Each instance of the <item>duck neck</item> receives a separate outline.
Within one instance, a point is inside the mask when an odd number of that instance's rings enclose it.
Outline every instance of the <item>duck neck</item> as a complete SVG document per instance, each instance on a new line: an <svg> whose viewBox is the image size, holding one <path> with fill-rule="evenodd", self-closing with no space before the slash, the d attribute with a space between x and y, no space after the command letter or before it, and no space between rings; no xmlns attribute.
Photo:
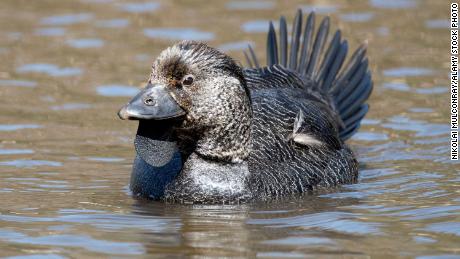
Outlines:
<svg viewBox="0 0 460 259"><path fill-rule="evenodd" d="M194 134L185 133L186 138L179 142L182 151L190 148L188 154L193 152L204 159L227 163L240 163L248 159L251 147L251 138L252 110L249 98L245 96L238 101L233 101L231 105L218 107L215 110L220 114L208 115L208 117L214 116L218 118L215 123L210 126L205 127L199 130L193 128ZM191 146L193 150L190 150Z"/></svg>
<svg viewBox="0 0 460 259"><path fill-rule="evenodd" d="M195 152L199 155L206 159L214 160L222 162L233 163L240 163L246 160L249 156L251 144L251 120L249 114L246 116L242 116L238 119L234 119L226 125L220 125L206 131L201 139L197 143Z"/></svg>

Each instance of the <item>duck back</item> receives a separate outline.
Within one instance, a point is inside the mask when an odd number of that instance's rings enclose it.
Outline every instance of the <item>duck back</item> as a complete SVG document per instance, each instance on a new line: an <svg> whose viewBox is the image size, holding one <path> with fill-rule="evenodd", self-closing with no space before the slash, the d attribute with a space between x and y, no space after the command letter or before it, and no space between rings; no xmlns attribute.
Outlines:
<svg viewBox="0 0 460 259"><path fill-rule="evenodd" d="M341 39L341 32L337 30L329 44L327 40L329 29L329 18L325 18L314 35L315 14L311 12L303 26L302 12L299 10L294 21L290 47L287 38L287 28L285 18L280 17L279 43L272 22L270 26L267 41L267 66L261 67L254 51L249 47L250 55L246 55L249 66L244 72L253 104L252 149L249 161L249 169L251 173L248 179L248 184L255 197L264 199L283 196L287 194L303 193L321 187L327 187L356 182L358 175L358 164L351 150L344 142L356 132L369 107L366 102L373 88L367 60L365 56L366 45L359 47L351 57L346 65L342 68L348 49L348 43Z"/></svg>

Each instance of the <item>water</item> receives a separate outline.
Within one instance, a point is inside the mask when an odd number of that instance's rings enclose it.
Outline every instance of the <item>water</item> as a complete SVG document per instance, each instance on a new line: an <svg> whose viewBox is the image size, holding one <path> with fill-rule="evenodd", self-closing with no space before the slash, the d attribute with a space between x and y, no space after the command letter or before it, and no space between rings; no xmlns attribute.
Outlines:
<svg viewBox="0 0 460 259"><path fill-rule="evenodd" d="M139 92L139 88L134 87L130 86L116 85L102 85L104 86L99 86L95 89L99 95L112 97L129 96L133 96L137 93Z"/></svg>
<svg viewBox="0 0 460 259"><path fill-rule="evenodd" d="M103 46L105 42L99 39L85 38L83 39L72 39L67 41L67 44L72 47L77 48L99 48Z"/></svg>
<svg viewBox="0 0 460 259"><path fill-rule="evenodd" d="M157 39L173 40L177 41L184 40L207 41L211 40L215 37L213 33L209 32L202 31L192 28L149 28L144 30L144 35L150 38Z"/></svg>
<svg viewBox="0 0 460 259"><path fill-rule="evenodd" d="M447 70L449 61L448 1L387 0L334 1L214 1L128 1L106 0L54 1L28 1L24 6L15 0L2 0L0 4L0 60L0 85L0 257L23 258L46 258L186 256L286 258L325 257L376 258L460 258L460 166L449 160L449 83ZM238 60L243 60L241 49L250 44L263 56L268 21L284 14L291 22L296 8L318 11L318 15L331 14L333 28L339 26L352 49L368 39L370 66L374 74L375 88L370 101L371 109L360 131L350 142L361 163L359 183L300 198L269 203L223 206L183 206L134 199L127 189L134 152L133 139L137 123L118 120L116 112L146 81L153 57L174 41L182 38L204 40L226 51Z"/></svg>

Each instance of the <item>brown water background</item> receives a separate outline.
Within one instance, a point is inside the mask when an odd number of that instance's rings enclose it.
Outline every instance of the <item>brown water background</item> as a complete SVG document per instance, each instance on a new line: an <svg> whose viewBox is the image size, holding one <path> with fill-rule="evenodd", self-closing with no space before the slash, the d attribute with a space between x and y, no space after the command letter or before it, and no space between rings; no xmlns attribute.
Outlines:
<svg viewBox="0 0 460 259"><path fill-rule="evenodd" d="M394 258L460 258L460 165L449 160L449 28L450 2L421 0L293 1L207 1L38 0L0 0L0 256L19 258L119 258L164 256L177 257L188 256L285 258L289 257ZM360 182L328 193L274 203L227 206L193 206L171 205L134 199L129 193L128 184L134 152L132 143L137 123L118 120L115 112L146 82L152 60L162 49L181 39L202 40L225 51L238 60L243 60L242 49L251 43L260 55L264 55L267 21L285 14L290 22L297 8L316 11L319 17L331 15L333 29L340 28L353 49L366 40L375 88L370 100L371 109L359 133L350 141L361 162Z"/></svg>

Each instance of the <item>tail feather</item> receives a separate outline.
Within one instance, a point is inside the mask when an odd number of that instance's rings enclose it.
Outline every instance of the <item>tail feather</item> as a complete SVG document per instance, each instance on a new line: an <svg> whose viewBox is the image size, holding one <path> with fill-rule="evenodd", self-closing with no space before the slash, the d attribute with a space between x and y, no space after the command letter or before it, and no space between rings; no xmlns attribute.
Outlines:
<svg viewBox="0 0 460 259"><path fill-rule="evenodd" d="M303 16L302 11L298 10L294 19L290 47L288 43L286 18L281 16L278 36L271 21L267 38L267 66L279 65L296 72L303 77L315 81L315 89L323 94L326 98L330 98L331 106L336 110L340 117L340 136L342 140L346 140L354 134L360 126L360 122L369 110L369 106L366 102L370 95L373 87L371 75L368 69L368 61L366 57L366 50L367 44L360 46L345 65L344 64L348 51L348 42L342 39L341 31L337 30L331 40L327 41L330 27L330 21L329 16L323 19L315 35L315 16L313 12L308 15L303 29ZM259 63L253 49L249 47L249 55L245 53L249 66L259 68Z"/></svg>
<svg viewBox="0 0 460 259"><path fill-rule="evenodd" d="M372 83L370 74L367 74L363 79L354 92L348 97L347 97L343 103L340 103L340 106L339 111L342 118L345 118L352 113L352 112L357 110L368 98L369 97L372 90Z"/></svg>
<svg viewBox="0 0 460 259"><path fill-rule="evenodd" d="M345 130L339 132L339 135L342 140L346 140L353 136L359 129L360 127L360 121L359 121L352 127L348 128Z"/></svg>
<svg viewBox="0 0 460 259"><path fill-rule="evenodd" d="M364 59L358 67L355 73L349 78L342 83L343 84L337 87L339 87L338 92L334 99L337 101L339 106L347 96L351 95L354 91L366 73L368 67L368 63L367 59Z"/></svg>
<svg viewBox="0 0 460 259"><path fill-rule="evenodd" d="M325 77L325 74L328 70L333 62L335 61L336 55L341 45L341 34L340 30L337 30L327 50L325 55L321 66L319 71L317 75L317 80L321 80L320 79Z"/></svg>
<svg viewBox="0 0 460 259"><path fill-rule="evenodd" d="M278 51L276 34L274 28L273 24L270 20L269 27L269 32L267 38L267 64L270 66L276 64L278 64Z"/></svg>
<svg viewBox="0 0 460 259"><path fill-rule="evenodd" d="M363 44L354 52L345 68L342 71L339 75L336 81L337 82L331 91L332 95L336 95L341 91L341 87L343 87L346 82L356 71L364 58L366 53L366 49L367 45Z"/></svg>
<svg viewBox="0 0 460 259"><path fill-rule="evenodd" d="M252 45L248 45L248 49L252 59L255 68L260 68L260 66L256 55L255 52L251 46Z"/></svg>
<svg viewBox="0 0 460 259"><path fill-rule="evenodd" d="M315 22L315 16L314 12L313 12L309 14L304 31L300 60L300 65L298 71L300 71L302 75L304 75L306 71L308 64L308 57L310 54L311 50L311 46L313 38L312 38L314 30Z"/></svg>
<svg viewBox="0 0 460 259"><path fill-rule="evenodd" d="M280 19L280 64L285 67L286 67L288 58L287 55L288 46L287 33L287 25L286 20L284 16L283 15Z"/></svg>
<svg viewBox="0 0 460 259"><path fill-rule="evenodd" d="M302 11L298 10L295 17L293 25L291 41L291 46L290 59L289 66L292 70L296 70L297 66L297 62L299 45L301 36L302 26Z"/></svg>
<svg viewBox="0 0 460 259"><path fill-rule="evenodd" d="M252 61L250 57L248 55L246 51L243 51L246 61L247 62L249 67L252 68L254 67L252 63Z"/></svg>
<svg viewBox="0 0 460 259"><path fill-rule="evenodd" d="M337 77L337 75L346 57L348 50L348 43L349 42L346 41L342 42L339 50L336 57L336 62L334 62L331 66L327 75L323 82L322 87L323 90L329 90L329 93L330 92L332 84Z"/></svg>
<svg viewBox="0 0 460 259"><path fill-rule="evenodd" d="M307 67L305 75L310 78L314 78L314 74L315 70L316 67L319 62L320 54L322 53L329 30L329 17L325 17L322 21L317 33L315 41L311 55L309 59L309 63Z"/></svg>
<svg viewBox="0 0 460 259"><path fill-rule="evenodd" d="M321 82L322 80L321 89L324 91L328 91L332 83L336 77L339 70L346 56L348 49L348 43L345 41L341 43L341 35L340 31L337 31L332 41L328 50L327 51L321 67L316 77L316 81Z"/></svg>
<svg viewBox="0 0 460 259"><path fill-rule="evenodd" d="M369 109L369 105L367 104L363 104L358 111L345 119L345 128L349 128L358 122L360 122L362 119L367 113Z"/></svg>

